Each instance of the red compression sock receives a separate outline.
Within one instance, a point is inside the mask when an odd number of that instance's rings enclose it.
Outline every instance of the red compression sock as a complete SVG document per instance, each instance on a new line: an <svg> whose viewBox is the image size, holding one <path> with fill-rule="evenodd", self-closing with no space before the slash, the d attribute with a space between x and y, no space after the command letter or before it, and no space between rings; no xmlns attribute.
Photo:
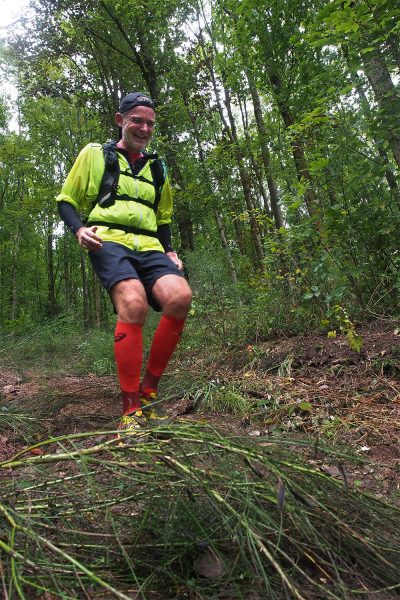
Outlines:
<svg viewBox="0 0 400 600"><path fill-rule="evenodd" d="M164 371L179 341L186 319L177 319L171 316L163 315L159 323L154 336L148 361L145 375L141 386L142 390L157 390L158 382Z"/></svg>
<svg viewBox="0 0 400 600"><path fill-rule="evenodd" d="M118 321L116 325L114 343L114 347L115 357L122 396L123 410L123 414L127 413L140 408L139 389L141 368L142 364L142 351L143 347L142 338L142 325L137 324L125 323Z"/></svg>

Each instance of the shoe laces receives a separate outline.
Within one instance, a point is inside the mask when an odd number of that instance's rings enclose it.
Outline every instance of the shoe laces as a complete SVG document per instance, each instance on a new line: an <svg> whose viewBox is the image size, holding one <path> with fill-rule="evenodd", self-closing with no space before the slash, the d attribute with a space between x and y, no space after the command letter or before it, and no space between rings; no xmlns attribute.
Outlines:
<svg viewBox="0 0 400 600"><path fill-rule="evenodd" d="M127 425L131 424L136 423L138 419L140 419L144 416L143 413L142 409L138 409L122 416L121 420L121 424L123 425Z"/></svg>
<svg viewBox="0 0 400 600"><path fill-rule="evenodd" d="M156 402L157 402L157 392L155 391L145 391L141 393L140 399L143 407L146 407ZM153 410L152 407L151 410Z"/></svg>

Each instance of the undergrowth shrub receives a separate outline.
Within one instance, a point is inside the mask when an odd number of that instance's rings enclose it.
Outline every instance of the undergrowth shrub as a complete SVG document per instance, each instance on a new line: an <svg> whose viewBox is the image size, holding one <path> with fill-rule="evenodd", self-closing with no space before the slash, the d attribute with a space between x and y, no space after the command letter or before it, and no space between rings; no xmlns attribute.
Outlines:
<svg viewBox="0 0 400 600"><path fill-rule="evenodd" d="M343 293L344 288L339 286L334 289L330 287L330 281L318 280L317 273L324 271L320 264L314 266L314 274L310 275L311 266L302 270L295 264L288 265L285 271L278 267L281 261L270 256L265 259L265 271L255 273L244 260L239 261L240 273L238 284L232 281L226 268L224 255L218 252L207 256L207 261L202 254L190 253L186 260L190 274L190 280L194 293L192 313L195 327L191 331L193 344L200 344L206 341L208 346L225 344L250 343L262 340L274 333L283 331L293 333L299 333L319 328L331 302Z"/></svg>
<svg viewBox="0 0 400 600"><path fill-rule="evenodd" d="M19 369L37 368L44 372L56 372L60 374L92 372L99 375L109 374L113 361L112 331L95 328L88 331L84 331L75 313L66 314L40 323L32 323L25 327L23 331L16 333L0 333L2 362Z"/></svg>
<svg viewBox="0 0 400 600"><path fill-rule="evenodd" d="M217 414L226 413L238 416L243 416L248 413L250 404L248 399L241 394L234 385L220 385L210 394L208 394L200 408Z"/></svg>
<svg viewBox="0 0 400 600"><path fill-rule="evenodd" d="M239 286L233 283L228 273L223 255L217 252L208 254L204 261L204 255L193 252L187 254L186 262L190 276L190 281L194 294L194 298L191 311L192 323L189 322L192 345L201 347L205 342L209 346L219 346L226 343L230 343L242 337L241 322L237 315L242 308L241 290Z"/></svg>
<svg viewBox="0 0 400 600"><path fill-rule="evenodd" d="M0 331L0 356L2 366L11 366L15 369L25 369L34 368L44 372L61 374L79 373L84 374L91 373L101 376L115 373L114 348L114 323L107 329L95 327L85 331L76 313L67 313L40 323L29 323L17 332ZM149 349L153 334L161 314L150 311L147 323L143 330L144 346L147 353Z"/></svg>

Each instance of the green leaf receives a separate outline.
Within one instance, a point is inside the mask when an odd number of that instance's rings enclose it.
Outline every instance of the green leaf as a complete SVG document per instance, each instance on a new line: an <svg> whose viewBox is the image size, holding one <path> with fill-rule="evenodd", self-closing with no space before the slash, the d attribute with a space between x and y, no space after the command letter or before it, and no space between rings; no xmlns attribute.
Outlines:
<svg viewBox="0 0 400 600"><path fill-rule="evenodd" d="M376 49L374 48L376 47L368 47L363 49L359 52L362 54L365 54L370 52Z"/></svg>
<svg viewBox="0 0 400 600"><path fill-rule="evenodd" d="M325 168L326 168L329 163L329 159L327 158L322 157L317 160L310 162L310 169L314 172L321 171Z"/></svg>
<svg viewBox="0 0 400 600"><path fill-rule="evenodd" d="M298 408L303 411L308 412L312 412L312 407L311 403L307 402L302 402L298 404Z"/></svg>

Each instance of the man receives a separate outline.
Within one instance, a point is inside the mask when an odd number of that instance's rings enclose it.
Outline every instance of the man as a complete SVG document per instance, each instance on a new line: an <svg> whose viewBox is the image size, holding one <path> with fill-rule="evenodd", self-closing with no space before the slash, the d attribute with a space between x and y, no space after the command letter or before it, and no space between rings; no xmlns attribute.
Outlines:
<svg viewBox="0 0 400 600"><path fill-rule="evenodd" d="M170 224L172 213L172 199L169 181L157 156L144 151L152 138L155 124L155 108L152 100L142 93L136 92L123 97L115 117L121 136L117 144L111 147L111 156L115 161L119 176L118 182L100 198L99 192L103 185L105 174L105 152L100 144L88 144L80 153L67 178L57 199L60 216L75 235L79 245L88 251L94 269L111 297L117 317L114 349L121 391L123 417L120 426L124 428L135 428L158 416L150 405L156 403L158 383L177 345L191 304L192 294L182 272L182 263L171 246ZM140 381L142 362L142 329L149 305L163 313L154 336L143 380ZM89 218L84 226L79 216L81 212Z"/></svg>

